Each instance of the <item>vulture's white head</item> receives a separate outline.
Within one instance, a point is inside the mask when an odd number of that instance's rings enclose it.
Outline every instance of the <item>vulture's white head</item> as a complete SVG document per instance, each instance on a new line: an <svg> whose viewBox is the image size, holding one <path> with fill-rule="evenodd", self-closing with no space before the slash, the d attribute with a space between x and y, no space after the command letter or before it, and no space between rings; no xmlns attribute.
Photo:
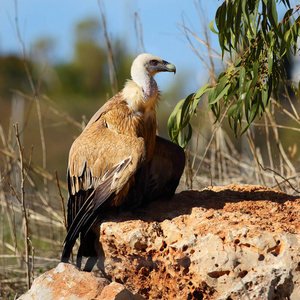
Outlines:
<svg viewBox="0 0 300 300"><path fill-rule="evenodd" d="M132 80L127 82L123 91L123 94L128 103L134 110L138 110L142 107L153 107L157 101L159 93L158 88L156 82L153 77L156 74L160 72L172 72L176 73L176 69L174 65L166 61L165 62L162 58L146 53L141 54L133 61L131 69L131 74Z"/></svg>
<svg viewBox="0 0 300 300"><path fill-rule="evenodd" d="M144 53L137 56L137 58L133 61L132 65L131 70L132 81L133 80L136 82L145 77L153 77L156 73L163 72L172 72L176 73L176 69L174 65L166 61L165 61L161 58L150 54Z"/></svg>

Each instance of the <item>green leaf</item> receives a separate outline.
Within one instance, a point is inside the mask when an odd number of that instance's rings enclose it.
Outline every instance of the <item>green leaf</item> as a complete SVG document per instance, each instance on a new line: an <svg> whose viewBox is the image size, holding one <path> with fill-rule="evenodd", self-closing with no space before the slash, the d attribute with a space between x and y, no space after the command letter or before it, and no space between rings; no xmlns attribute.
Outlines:
<svg viewBox="0 0 300 300"><path fill-rule="evenodd" d="M237 84L234 85L233 83L231 86L231 90L229 94L226 95L226 104L228 100L229 102L232 98L233 97L236 95L237 95L238 91L239 88Z"/></svg>
<svg viewBox="0 0 300 300"><path fill-rule="evenodd" d="M172 141L176 141L176 136L177 138L179 130L178 127L178 122L175 122L177 118L177 115L180 114L181 107L185 99L184 99L180 101L179 101L175 107L168 120L168 134L170 138Z"/></svg>
<svg viewBox="0 0 300 300"><path fill-rule="evenodd" d="M292 32L290 28L289 30L285 32L284 36L284 40L286 43L290 43L290 42L292 38Z"/></svg>
<svg viewBox="0 0 300 300"><path fill-rule="evenodd" d="M209 105L207 112L207 114L209 110L211 110L216 118L215 122L213 123L216 123L219 118L220 114L220 105L221 104L217 103L213 105Z"/></svg>
<svg viewBox="0 0 300 300"><path fill-rule="evenodd" d="M266 88L265 87L262 91L262 102L264 109L267 107L268 101L269 100L268 93L268 89Z"/></svg>
<svg viewBox="0 0 300 300"><path fill-rule="evenodd" d="M242 94L243 94L244 90L244 85L245 81L246 71L244 67L242 67L240 68L239 77L239 93Z"/></svg>
<svg viewBox="0 0 300 300"><path fill-rule="evenodd" d="M291 16L293 12L293 9L288 9L290 10L287 10L283 18L283 20L287 19L288 20Z"/></svg>
<svg viewBox="0 0 300 300"><path fill-rule="evenodd" d="M211 89L211 84L207 84L203 86L195 93L193 104L191 110L193 112L194 112L198 104L202 97L205 93L210 91Z"/></svg>
<svg viewBox="0 0 300 300"><path fill-rule="evenodd" d="M236 49L238 44L238 43L240 39L241 23L242 15L242 10L241 1L238 1L237 6L238 6L237 9L235 19L235 40L234 45Z"/></svg>
<svg viewBox="0 0 300 300"><path fill-rule="evenodd" d="M254 77L251 82L250 89L255 87L259 79L259 75L256 73L254 76Z"/></svg>
<svg viewBox="0 0 300 300"><path fill-rule="evenodd" d="M268 2L271 7L272 17L276 26L277 29L278 18L276 6L276 4L275 0L269 0Z"/></svg>
<svg viewBox="0 0 300 300"><path fill-rule="evenodd" d="M205 85L200 88L195 94L195 99L199 99L207 92L212 88L208 88L212 85L209 83Z"/></svg>
<svg viewBox="0 0 300 300"><path fill-rule="evenodd" d="M185 126L184 122L187 117L188 117L187 114L188 109L190 105L194 98L194 95L196 94L190 94L185 100L183 103L181 110L180 123L181 125L182 123L182 127L186 127Z"/></svg>
<svg viewBox="0 0 300 300"><path fill-rule="evenodd" d="M257 61L256 60L253 64L253 77L254 77L258 74L259 68L259 62Z"/></svg>
<svg viewBox="0 0 300 300"><path fill-rule="evenodd" d="M258 110L259 106L258 103L254 103L251 108L250 116L249 119L248 124L250 125L253 121L257 115Z"/></svg>
<svg viewBox="0 0 300 300"><path fill-rule="evenodd" d="M237 107L234 114L234 127L233 129L236 136L237 134L238 128L238 124L241 123L242 115L242 105L237 105Z"/></svg>
<svg viewBox="0 0 300 300"><path fill-rule="evenodd" d="M209 102L211 105L214 104L220 100L228 91L231 86L231 85L229 82L225 87L218 95L214 100L209 101Z"/></svg>
<svg viewBox="0 0 300 300"><path fill-rule="evenodd" d="M207 84L202 87L195 93L190 94L187 98L182 100L178 102L170 116L168 120L168 133L171 140L176 143L182 146L186 146L190 139L192 134L192 128L189 122L191 117L195 112L196 107L204 93L210 90L209 85L211 84ZM188 126L187 131L187 136L184 131L187 125Z"/></svg>
<svg viewBox="0 0 300 300"><path fill-rule="evenodd" d="M231 128L233 129L232 127L231 118L233 117L233 113L234 113L237 107L237 104L235 104L231 106L228 111L228 122Z"/></svg>
<svg viewBox="0 0 300 300"><path fill-rule="evenodd" d="M247 100L247 93L243 93L245 94L241 95L241 99L244 100L241 102L244 102L244 110L245 116L248 122L249 118L250 106L250 101Z"/></svg>
<svg viewBox="0 0 300 300"><path fill-rule="evenodd" d="M269 75L272 74L273 70L273 65L274 57L273 50L270 48L269 47L267 53L268 69L268 73Z"/></svg>
<svg viewBox="0 0 300 300"><path fill-rule="evenodd" d="M212 20L209 24L209 28L213 33L218 34L220 34L215 30L214 25L214 20Z"/></svg>

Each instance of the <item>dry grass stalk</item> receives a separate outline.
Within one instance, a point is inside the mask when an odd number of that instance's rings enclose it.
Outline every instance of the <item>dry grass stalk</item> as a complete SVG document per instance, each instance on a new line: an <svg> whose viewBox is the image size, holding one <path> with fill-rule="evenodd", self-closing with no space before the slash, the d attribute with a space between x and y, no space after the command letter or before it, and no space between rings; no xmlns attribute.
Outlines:
<svg viewBox="0 0 300 300"><path fill-rule="evenodd" d="M22 210L22 214L24 219L25 225L25 234L24 238L25 244L25 259L27 274L27 288L30 289L31 285L31 270L29 254L30 250L29 239L30 239L29 234L29 227L28 212L26 207L25 196L25 186L24 186L26 178L25 171L24 172L25 166L23 160L23 154L24 150L20 142L20 140L18 128L18 124L14 124L14 128L20 157L20 161L21 181L21 191L20 196L18 195L16 191L12 188L15 195L19 203ZM29 165L28 168L30 167Z"/></svg>
<svg viewBox="0 0 300 300"><path fill-rule="evenodd" d="M64 226L67 233L67 225L66 212L64 203L64 199L61 193L60 185L58 177L57 171L55 171L56 179L58 190L62 205L63 216L64 220Z"/></svg>
<svg viewBox="0 0 300 300"><path fill-rule="evenodd" d="M118 85L117 74L112 47L109 36L108 36L106 19L103 8L101 4L101 1L99 0L98 3L101 15L101 19L104 31L104 36L107 48L108 61L109 65L110 83L112 90L113 95L117 93L119 90Z"/></svg>
<svg viewBox="0 0 300 300"><path fill-rule="evenodd" d="M139 15L136 11L134 14L134 22L135 28L137 39L139 42L142 52L146 52L143 40L143 36L142 25Z"/></svg>

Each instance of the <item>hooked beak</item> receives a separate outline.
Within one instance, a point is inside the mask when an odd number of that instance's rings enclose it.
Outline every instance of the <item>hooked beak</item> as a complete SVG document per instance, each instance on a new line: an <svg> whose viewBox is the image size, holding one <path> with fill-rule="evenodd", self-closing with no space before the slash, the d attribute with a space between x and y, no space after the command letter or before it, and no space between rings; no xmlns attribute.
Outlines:
<svg viewBox="0 0 300 300"><path fill-rule="evenodd" d="M161 71L174 72L172 73L176 74L176 68L173 64L166 61L163 61L163 70Z"/></svg>

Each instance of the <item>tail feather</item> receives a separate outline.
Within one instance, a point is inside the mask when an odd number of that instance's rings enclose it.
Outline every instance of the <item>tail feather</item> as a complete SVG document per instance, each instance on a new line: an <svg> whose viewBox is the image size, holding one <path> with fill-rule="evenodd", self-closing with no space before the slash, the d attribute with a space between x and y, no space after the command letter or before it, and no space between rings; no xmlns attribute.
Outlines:
<svg viewBox="0 0 300 300"><path fill-rule="evenodd" d="M109 200L113 197L109 192L102 189L100 194L97 188L89 197L84 204L74 219L69 229L66 237L64 243L64 247L61 258L61 262L68 262L74 246L76 241L80 234L84 236L91 228L92 226L99 217L99 213L100 209L104 209L110 202Z"/></svg>

